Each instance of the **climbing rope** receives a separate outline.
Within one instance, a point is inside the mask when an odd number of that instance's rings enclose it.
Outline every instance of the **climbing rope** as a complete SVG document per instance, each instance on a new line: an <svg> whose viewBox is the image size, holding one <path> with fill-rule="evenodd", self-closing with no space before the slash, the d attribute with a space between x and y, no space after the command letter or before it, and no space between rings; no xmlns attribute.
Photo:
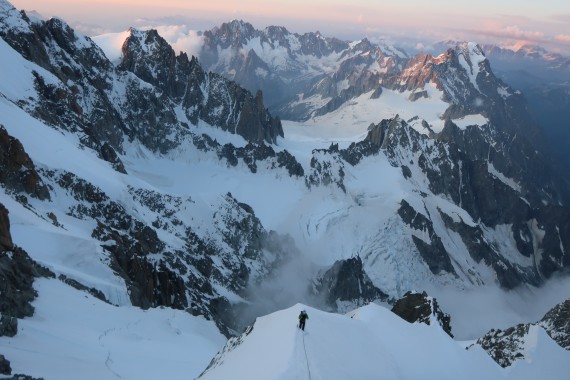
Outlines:
<svg viewBox="0 0 570 380"><path fill-rule="evenodd" d="M305 335L304 331L302 332L303 338L303 343L304 351L306 359L307 368L309 377L309 380L312 380L311 376L311 372L310 371L308 358L306 349L305 340Z"/></svg>

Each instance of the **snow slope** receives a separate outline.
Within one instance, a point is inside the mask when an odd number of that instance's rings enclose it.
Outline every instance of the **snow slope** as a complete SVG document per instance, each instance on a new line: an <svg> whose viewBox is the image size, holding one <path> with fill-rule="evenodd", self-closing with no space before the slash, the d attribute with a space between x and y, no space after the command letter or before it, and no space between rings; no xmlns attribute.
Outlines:
<svg viewBox="0 0 570 380"><path fill-rule="evenodd" d="M210 367L200 378L206 380L237 378L256 380L287 379L325 379L329 380L366 379L532 379L526 362L518 364L512 369L503 369L497 364L480 348L465 350L465 343L453 341L437 324L410 324L381 306L370 304L346 315L331 314L298 304L290 308L257 319L248 335L244 334L230 343L214 360ZM563 379L570 366L568 361L550 368L554 361L562 359L558 350L545 340L549 336L542 334L541 353L533 363L533 374L544 370L550 375L549 379ZM297 316L304 307L310 316L304 333L295 326ZM569 358L570 354L566 352L564 357Z"/></svg>
<svg viewBox="0 0 570 380"><path fill-rule="evenodd" d="M13 374L21 373L50 380L80 379L89 380L119 379L148 380L163 378L176 379L195 378L225 342L214 323L201 317L194 317L184 311L169 309L154 309L144 310L128 306L116 307L105 303L83 292L78 291L57 280L39 279L34 283L39 295L34 303L35 313L33 317L19 320L18 333L14 338L0 337L0 352L10 360Z"/></svg>
<svg viewBox="0 0 570 380"><path fill-rule="evenodd" d="M303 133L308 137L318 137L322 139L334 137L348 146L350 142L362 140L366 136L368 126L372 123L376 124L384 119L390 119L398 115L405 121L416 118L418 122L410 123L419 132L426 135L430 132L421 125L421 121L425 120L430 127L432 132L439 133L443 128L445 122L441 117L450 105L442 100L443 93L436 88L432 82L425 89L428 93L428 98L420 98L414 101L408 100L412 92L408 91L401 92L383 88L382 94L377 99L371 99L372 92L365 93L354 99L344 104L336 110L321 116L314 117L307 121L301 122L284 121L283 126L285 135L288 139L293 134ZM482 125L488 123L488 118L478 114L451 120L462 129L470 125Z"/></svg>

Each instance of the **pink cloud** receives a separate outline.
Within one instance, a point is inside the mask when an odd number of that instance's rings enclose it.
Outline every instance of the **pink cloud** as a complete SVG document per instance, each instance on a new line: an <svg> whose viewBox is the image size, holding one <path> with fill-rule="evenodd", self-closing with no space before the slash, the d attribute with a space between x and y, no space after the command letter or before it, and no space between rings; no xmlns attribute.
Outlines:
<svg viewBox="0 0 570 380"><path fill-rule="evenodd" d="M512 25L503 28L497 29L493 29L483 30L477 31L481 34L486 35L493 37L505 38L519 40L527 40L537 42L545 42L545 36L543 32L531 31L522 29L516 25Z"/></svg>
<svg viewBox="0 0 570 380"><path fill-rule="evenodd" d="M566 34L558 34L560 35L556 35L554 38L556 41L567 44L570 44L570 35Z"/></svg>

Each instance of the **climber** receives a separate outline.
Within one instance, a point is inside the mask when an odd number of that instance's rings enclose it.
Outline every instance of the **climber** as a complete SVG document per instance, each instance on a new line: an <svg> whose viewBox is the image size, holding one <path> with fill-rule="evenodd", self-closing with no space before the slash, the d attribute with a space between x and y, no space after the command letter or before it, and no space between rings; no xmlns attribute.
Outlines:
<svg viewBox="0 0 570 380"><path fill-rule="evenodd" d="M299 323L298 327L304 331L305 325L306 320L310 318L305 310L302 310L298 317L299 319Z"/></svg>

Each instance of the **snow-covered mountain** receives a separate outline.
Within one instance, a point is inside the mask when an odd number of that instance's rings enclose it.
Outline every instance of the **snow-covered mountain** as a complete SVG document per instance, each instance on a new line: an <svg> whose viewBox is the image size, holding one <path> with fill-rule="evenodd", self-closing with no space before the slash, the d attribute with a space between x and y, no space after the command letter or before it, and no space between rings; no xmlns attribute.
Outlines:
<svg viewBox="0 0 570 380"><path fill-rule="evenodd" d="M570 129L566 123L559 121L567 120L570 114L570 57L550 52L536 46L522 46L515 50L502 48L486 44L483 48L486 54L492 62L498 75L516 88L522 91L528 100L530 114L540 121L546 135L553 148L565 165L570 167L570 158L567 154L567 143L570 139Z"/></svg>
<svg viewBox="0 0 570 380"><path fill-rule="evenodd" d="M538 66L542 66L553 71L560 70L570 71L570 57L557 53L551 52L539 46L526 44L520 46L516 46L512 48L504 48L494 45L483 45L482 47L486 54L491 59L501 61L514 63L516 62L525 61L530 64L533 63Z"/></svg>
<svg viewBox="0 0 570 380"><path fill-rule="evenodd" d="M570 56L551 52L539 46L526 44L509 47L501 47L485 43L481 48L491 63L495 74L505 82L522 93L527 101L529 111L532 117L539 121L548 140L554 152L563 163L568 167L570 166L570 157L567 153L567 144L570 139L570 127L560 120L567 120L570 115ZM435 45L435 51L451 48L457 45L457 41L445 41Z"/></svg>
<svg viewBox="0 0 570 380"><path fill-rule="evenodd" d="M86 319L91 310L122 327L90 319L86 341L73 341L82 347L96 342L92 357L89 348L81 351L77 371L95 368L102 377L133 377L131 356L115 351L127 339L133 347L143 339L146 324L165 327L166 338L176 346L194 338L179 329L204 329L202 344L208 349L192 366L191 376L197 376L221 345L219 331L227 337L237 335L256 317L301 302L329 311L346 312L374 301L393 302L411 290L476 289L485 285L497 290L539 286L570 268L570 214L567 181L555 171L519 94L495 77L479 46L463 42L439 56L408 56L393 49L375 47L366 40L347 44L315 34L293 35L268 27L263 37L243 22L227 28L215 45L243 47L255 39L270 55L289 45L290 57L311 57L305 73L336 55L333 71L312 82L320 105L298 96L312 117L304 122L282 121L267 110L262 92L253 94L219 74L207 72L198 59L179 54L155 31L128 30L118 58L112 61L92 40L75 32L62 19L32 20L5 0L0 0L0 174L0 274L5 281L0 304L2 345L12 345L6 356L19 371L62 379L61 372L50 372L47 353L64 347L70 336L53 319L60 319L79 329L79 324L62 317L56 303L79 309ZM42 336L61 334L54 348L34 351L29 348L51 341ZM311 313L327 319L345 318L311 309ZM174 377L181 376L180 360L175 359ZM333 95L328 91L346 79ZM59 360L74 356L69 349ZM259 337L268 339L273 327ZM448 336L448 346L459 347Z"/></svg>
<svg viewBox="0 0 570 380"><path fill-rule="evenodd" d="M450 379L536 379L538 372L547 378L562 379L569 368L568 362L562 363L569 354L549 339L543 331L539 340L528 345L529 357L506 369L500 367L478 347L467 350L447 335L437 323L409 323L382 307L372 303L345 315L332 314L298 304L290 308L257 319L255 323L240 336L229 340L225 347L215 357L199 379L228 379L238 374L251 379L344 379L348 378L369 379L410 379L427 378ZM295 320L301 309L306 309L309 315L306 330L301 332L295 325Z"/></svg>
<svg viewBox="0 0 570 380"><path fill-rule="evenodd" d="M508 367L518 360L532 361L533 350L538 340L549 341L544 335L548 335L553 340L557 342L560 347L569 350L570 348L570 337L567 332L570 331L570 299L557 305L547 313L544 316L539 322L534 323L522 324L502 330L500 329L493 329L477 340L476 344L480 346L484 349L503 367Z"/></svg>
<svg viewBox="0 0 570 380"><path fill-rule="evenodd" d="M271 26L258 31L250 23L235 20L203 33L203 45L199 59L205 67L238 82L251 91L262 90L268 99L271 109L280 109L282 118L297 118L306 115L297 108L287 111L292 98L296 98L298 93L305 93L306 97L310 97L325 86L321 81L331 75L335 76L333 87L325 89L331 94L326 96L347 96L341 92L363 81L358 74L362 71L369 71L371 76L376 72L388 72L393 70L406 55L403 51L387 45L373 45L366 39L351 43L334 38L325 37L319 31L302 34L291 33L285 27ZM358 71L353 70L355 66L359 67Z"/></svg>
<svg viewBox="0 0 570 380"><path fill-rule="evenodd" d="M262 30L257 30L249 23L237 19L201 33L197 43L200 47L197 57L206 70L216 72L229 79L234 80L252 92L262 91L269 107L273 112L277 112L282 118L299 120L306 119L313 113L325 113L353 97L359 95L378 83L378 80L382 75L400 70L407 57L404 51L382 42L373 44L366 38L359 41L349 42L323 36L319 31L302 34L293 33L281 26L270 26ZM105 48L108 57L118 57L117 49L124 34L112 34L94 38Z"/></svg>

